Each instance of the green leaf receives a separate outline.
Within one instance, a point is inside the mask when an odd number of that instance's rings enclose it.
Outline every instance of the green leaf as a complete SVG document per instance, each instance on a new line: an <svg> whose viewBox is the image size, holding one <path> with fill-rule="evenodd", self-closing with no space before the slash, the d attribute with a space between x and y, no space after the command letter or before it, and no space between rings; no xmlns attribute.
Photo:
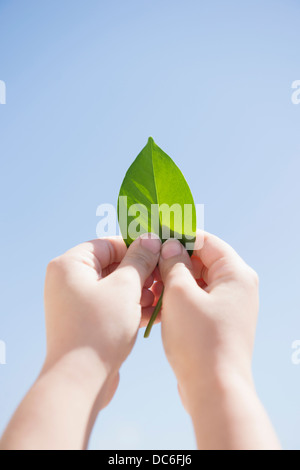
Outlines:
<svg viewBox="0 0 300 470"><path fill-rule="evenodd" d="M147 144L142 150L127 171L120 190L118 202L118 216L121 233L128 247L140 234L152 232L159 235L163 242L170 238L177 238L188 250L192 255L196 232L196 211L194 201L189 187L182 173L173 161L154 141L150 136ZM151 329L154 320L152 318L149 323ZM147 336L151 332L146 330ZM161 305L161 298L159 304Z"/></svg>
<svg viewBox="0 0 300 470"><path fill-rule="evenodd" d="M130 224L136 222L137 228L141 230L137 235L153 231L164 241L169 238L178 238L185 247L187 242L191 244L195 241L196 225L196 212L192 194L188 185L180 170L173 161L150 137L147 144L140 153L128 170L121 186L118 203L118 214L120 227L125 243L129 246L136 237L131 236ZM137 204L142 210L132 215L129 208ZM171 210L169 214L167 207ZM175 214L171 209L175 209ZM152 224L154 219L156 223Z"/></svg>

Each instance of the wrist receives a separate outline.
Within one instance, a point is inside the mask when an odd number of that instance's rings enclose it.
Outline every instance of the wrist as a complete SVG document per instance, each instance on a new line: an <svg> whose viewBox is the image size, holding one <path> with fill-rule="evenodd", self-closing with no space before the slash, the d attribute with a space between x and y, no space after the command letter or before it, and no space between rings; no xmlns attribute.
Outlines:
<svg viewBox="0 0 300 470"><path fill-rule="evenodd" d="M64 382L77 391L88 401L94 404L96 403L97 412L106 406L108 398L106 397L110 394L112 387L115 391L118 381L118 372L112 372L107 365L101 360L96 352L92 348L84 347L69 351L59 357L48 354L38 380L44 380L47 376L55 377L55 380Z"/></svg>
<svg viewBox="0 0 300 470"><path fill-rule="evenodd" d="M195 386L186 398L186 407L191 417L193 424L199 449L212 450L264 450L279 449L280 445L267 415L258 397L250 374L233 373L223 375L213 376L206 386Z"/></svg>
<svg viewBox="0 0 300 470"><path fill-rule="evenodd" d="M115 390L113 382L117 375L113 376L109 375L104 365L99 362L91 349L81 348L56 357L48 355L43 368L38 378L26 396L7 429L1 444L5 449L35 449L39 450L83 449L87 447L89 436L99 411L107 404L107 398L112 396L111 392Z"/></svg>
<svg viewBox="0 0 300 470"><path fill-rule="evenodd" d="M228 396L232 397L238 390L242 389L255 392L255 389L251 369L246 367L243 371L229 370L224 368L224 369L218 372L215 371L204 377L194 376L186 378L178 384L183 403L186 409L191 416L195 413L199 412L203 408L219 402L226 401Z"/></svg>

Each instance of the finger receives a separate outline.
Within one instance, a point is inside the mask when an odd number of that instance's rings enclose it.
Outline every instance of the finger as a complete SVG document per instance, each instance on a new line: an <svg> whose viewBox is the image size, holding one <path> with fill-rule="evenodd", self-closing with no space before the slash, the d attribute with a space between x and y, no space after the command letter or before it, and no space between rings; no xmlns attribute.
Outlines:
<svg viewBox="0 0 300 470"><path fill-rule="evenodd" d="M151 288L152 291L155 297L155 303L158 300L161 294L163 289L163 285L162 281L156 281Z"/></svg>
<svg viewBox="0 0 300 470"><path fill-rule="evenodd" d="M161 241L156 235L150 234L144 234L132 243L116 271L112 274L125 288L130 290L131 294L135 295L138 302L140 301L141 291L146 281L152 273L157 264L161 247Z"/></svg>
<svg viewBox="0 0 300 470"><path fill-rule="evenodd" d="M205 281L202 279L197 279L197 283L200 288L202 289L206 289L207 285Z"/></svg>
<svg viewBox="0 0 300 470"><path fill-rule="evenodd" d="M125 243L121 237L113 237L107 238L98 239L83 243L68 251L65 255L77 261L81 262L86 266L91 268L97 272L99 276L102 276L102 270L114 263L119 263L125 255L127 250Z"/></svg>
<svg viewBox="0 0 300 470"><path fill-rule="evenodd" d="M154 299L155 298L153 293L151 290L143 288L141 298L140 303L142 307L149 307L153 305Z"/></svg>
<svg viewBox="0 0 300 470"><path fill-rule="evenodd" d="M154 280L159 281L163 280L161 278L160 272L158 267L157 266L154 270L153 274L154 276Z"/></svg>
<svg viewBox="0 0 300 470"><path fill-rule="evenodd" d="M146 288L150 288L152 285L154 281L154 277L153 272L146 280L144 286Z"/></svg>
<svg viewBox="0 0 300 470"><path fill-rule="evenodd" d="M204 237L203 246L198 250L194 250L194 256L198 257L203 263L208 270L216 261L222 257L240 259L239 255L236 252L231 246L221 239L214 235L204 231ZM203 238L203 232L197 230L197 237Z"/></svg>
<svg viewBox="0 0 300 470"><path fill-rule="evenodd" d="M112 273L116 270L120 263L113 263L102 270L102 277L105 277ZM144 288L148 289L152 286L154 281L154 277L153 272L146 280L144 286Z"/></svg>
<svg viewBox="0 0 300 470"><path fill-rule="evenodd" d="M192 271L195 279L201 279L205 273L204 271L207 271L200 258L194 255L191 258L192 267Z"/></svg>
<svg viewBox="0 0 300 470"><path fill-rule="evenodd" d="M163 282L165 287L165 291L172 291L172 295L179 294L192 288L199 288L192 274L192 264L189 255L181 243L175 239L170 239L163 244L159 261L159 268Z"/></svg>
<svg viewBox="0 0 300 470"><path fill-rule="evenodd" d="M107 276L115 271L119 265L119 263L112 263L112 264L107 266L106 268L102 269L102 277L106 277Z"/></svg>
<svg viewBox="0 0 300 470"><path fill-rule="evenodd" d="M246 264L232 247L216 236L205 232L204 235L204 242L202 248L194 252L193 257L198 258L200 262L197 267L198 271L197 273L208 285L217 280L230 276L235 277L241 269L245 269L247 266ZM199 235L203 237L203 233Z"/></svg>

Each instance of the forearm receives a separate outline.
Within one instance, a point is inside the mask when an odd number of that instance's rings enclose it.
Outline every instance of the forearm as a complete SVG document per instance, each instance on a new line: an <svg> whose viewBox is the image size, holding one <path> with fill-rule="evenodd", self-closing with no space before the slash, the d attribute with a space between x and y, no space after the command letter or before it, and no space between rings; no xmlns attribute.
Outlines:
<svg viewBox="0 0 300 470"><path fill-rule="evenodd" d="M256 393L253 385L243 378L239 377L231 377L224 381L216 380L212 387L199 390L199 394L194 388L194 392L189 401L189 408L195 431L198 449L207 450L280 450L280 445L271 423Z"/></svg>
<svg viewBox="0 0 300 470"><path fill-rule="evenodd" d="M107 379L105 370L97 360L92 357L89 350L81 350L70 354L50 366L45 367L37 380L17 410L6 430L0 443L0 449L6 450L11 449L19 450L24 449L42 450L51 449L82 449L86 448L91 430L101 405L105 400L105 386ZM82 356L91 359L90 363L82 361ZM93 368L97 363L97 370Z"/></svg>

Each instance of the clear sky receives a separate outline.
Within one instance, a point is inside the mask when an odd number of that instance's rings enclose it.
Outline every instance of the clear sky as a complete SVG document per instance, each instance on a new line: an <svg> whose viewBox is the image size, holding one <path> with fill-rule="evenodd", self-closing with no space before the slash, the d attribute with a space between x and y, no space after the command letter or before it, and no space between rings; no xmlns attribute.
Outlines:
<svg viewBox="0 0 300 470"><path fill-rule="evenodd" d="M119 188L126 170L151 135L182 169L197 203L205 205L205 228L228 241L259 273L261 284L261 306L254 360L254 373L258 392L271 417L284 447L300 449L300 365L291 364L292 342L300 339L300 252L299 248L300 158L300 105L291 104L292 82L300 79L299 47L300 39L299 19L300 5L297 0L206 0L109 0L71 0L44 2L36 0L0 0L0 79L7 84L7 105L0 105L0 207L1 211L0 312L0 340L5 341L7 349L7 365L0 365L0 433L40 369L45 351L45 332L43 314L43 285L46 266L52 258L78 243L96 237L96 208L102 203L116 203ZM121 382L113 403L100 415L93 432L90 448L183 449L195 447L191 424L180 403L175 380L163 354L159 327L155 327L149 340L144 340L141 333L134 350L121 371Z"/></svg>

